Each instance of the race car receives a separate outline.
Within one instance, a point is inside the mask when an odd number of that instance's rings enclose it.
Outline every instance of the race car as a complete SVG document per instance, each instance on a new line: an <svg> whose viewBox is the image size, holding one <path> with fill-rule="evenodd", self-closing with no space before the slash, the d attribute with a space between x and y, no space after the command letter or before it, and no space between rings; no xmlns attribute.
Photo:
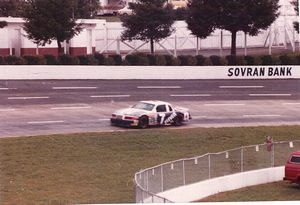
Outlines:
<svg viewBox="0 0 300 205"><path fill-rule="evenodd" d="M188 121L191 119L191 115L188 109L184 108L174 107L169 103L161 101L141 101L129 108L118 110L113 113L111 117L111 124L114 125L128 127L136 127L144 129L148 127L148 126L169 125L179 126L183 123Z"/></svg>

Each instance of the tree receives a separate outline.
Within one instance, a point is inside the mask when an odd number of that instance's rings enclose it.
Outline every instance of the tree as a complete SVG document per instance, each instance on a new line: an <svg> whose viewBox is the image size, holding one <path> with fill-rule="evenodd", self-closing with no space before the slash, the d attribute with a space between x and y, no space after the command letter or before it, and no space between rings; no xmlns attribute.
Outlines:
<svg viewBox="0 0 300 205"><path fill-rule="evenodd" d="M238 31L242 31L252 36L256 36L261 29L266 29L275 21L279 14L278 10L279 6L278 4L279 0L205 0L190 0L188 4L187 19L188 28L190 29L195 36L202 38L208 37L211 33L217 29L222 29L230 31L232 35L231 44L231 55L236 55L236 37Z"/></svg>
<svg viewBox="0 0 300 205"><path fill-rule="evenodd" d="M0 28L3 28L7 26L7 22L5 21L0 21Z"/></svg>
<svg viewBox="0 0 300 205"><path fill-rule="evenodd" d="M133 13L132 15L123 15L121 18L122 24L125 29L122 34L122 40L127 40L131 41L136 39L148 42L150 41L151 49L151 53L154 54L154 41L158 42L163 39L171 35L174 29L172 29L172 24L174 23L173 16L173 9L171 5L166 3L166 0L137 0L136 3L129 3L129 8L132 9Z"/></svg>
<svg viewBox="0 0 300 205"><path fill-rule="evenodd" d="M14 17L18 17L22 16L22 10L27 1L23 0L0 0L0 16L8 17L9 16Z"/></svg>
<svg viewBox="0 0 300 205"><path fill-rule="evenodd" d="M99 0L74 0L74 12L75 18L80 18L89 19L95 17L100 7Z"/></svg>
<svg viewBox="0 0 300 205"><path fill-rule="evenodd" d="M298 0L295 0L290 3L295 6L294 7L294 8L298 16L299 14L299 5ZM294 22L294 27L299 34L299 22Z"/></svg>
<svg viewBox="0 0 300 205"><path fill-rule="evenodd" d="M76 24L76 20L73 16L74 13L73 0L29 0L24 12L24 18L25 20L24 29L27 33L29 39L33 40L36 44L44 46L45 44L50 43L54 40L58 41L57 42L58 48L58 53L61 54L63 53L62 46L62 41L68 41L74 36L78 34L82 29L80 24Z"/></svg>

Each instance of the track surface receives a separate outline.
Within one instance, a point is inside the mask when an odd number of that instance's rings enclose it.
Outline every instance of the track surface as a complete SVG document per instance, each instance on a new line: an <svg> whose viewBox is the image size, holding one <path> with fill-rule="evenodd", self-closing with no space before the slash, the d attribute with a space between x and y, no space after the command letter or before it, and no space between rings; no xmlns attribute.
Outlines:
<svg viewBox="0 0 300 205"><path fill-rule="evenodd" d="M207 126L238 126L261 125L300 124L300 80L295 80L97 80L49 81L0 81L0 137L21 136L45 134L85 132L114 131L122 131L127 129L110 126L109 119L112 112L117 109L127 107L140 100L162 100L170 102L175 105L190 108L194 120L182 127Z"/></svg>

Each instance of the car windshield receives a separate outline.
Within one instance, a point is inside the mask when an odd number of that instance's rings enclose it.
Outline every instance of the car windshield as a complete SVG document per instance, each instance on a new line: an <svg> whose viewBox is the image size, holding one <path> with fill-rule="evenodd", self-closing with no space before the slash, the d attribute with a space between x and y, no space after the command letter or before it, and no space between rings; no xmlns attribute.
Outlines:
<svg viewBox="0 0 300 205"><path fill-rule="evenodd" d="M140 102L138 103L133 106L132 107L132 108L145 110L149 111L153 110L153 109L155 105L153 104L142 102Z"/></svg>
<svg viewBox="0 0 300 205"><path fill-rule="evenodd" d="M296 163L300 163L300 156L292 156L291 161L291 162Z"/></svg>

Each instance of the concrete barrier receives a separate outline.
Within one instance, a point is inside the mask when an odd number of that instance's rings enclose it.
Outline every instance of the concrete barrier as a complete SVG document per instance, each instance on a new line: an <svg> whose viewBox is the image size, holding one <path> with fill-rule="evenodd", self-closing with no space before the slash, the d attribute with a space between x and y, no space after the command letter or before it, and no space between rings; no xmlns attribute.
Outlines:
<svg viewBox="0 0 300 205"><path fill-rule="evenodd" d="M245 187L250 186L280 181L284 178L284 166L281 167L271 168L239 173L211 179L185 186L178 187L159 194L158 195L167 199L174 202L191 202L199 200L208 196L216 194L222 192L233 190Z"/></svg>
<svg viewBox="0 0 300 205"><path fill-rule="evenodd" d="M68 80L75 79L296 79L300 78L300 66L0 66L0 80L31 80L64 79Z"/></svg>

